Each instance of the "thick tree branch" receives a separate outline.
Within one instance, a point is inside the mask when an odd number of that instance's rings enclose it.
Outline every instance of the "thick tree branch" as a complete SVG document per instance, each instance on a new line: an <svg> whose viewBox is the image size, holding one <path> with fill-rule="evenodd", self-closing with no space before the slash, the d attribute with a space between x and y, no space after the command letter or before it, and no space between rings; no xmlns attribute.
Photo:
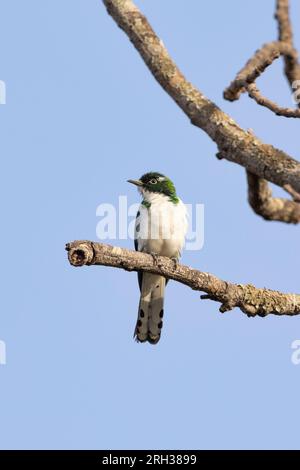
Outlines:
<svg viewBox="0 0 300 470"><path fill-rule="evenodd" d="M259 316L263 317L269 314L291 316L300 314L300 295L282 293L267 289L258 289L251 285L234 284L221 280L211 274L202 272L180 264L175 265L172 259L159 256L154 259L151 255L108 245L89 241L74 241L66 245L70 264L74 266L95 265L109 266L130 271L143 271L161 275L181 283L195 290L206 292L201 298L221 302L220 312L225 312L237 307L249 317Z"/></svg>
<svg viewBox="0 0 300 470"><path fill-rule="evenodd" d="M206 132L217 145L219 150L218 156L243 166L249 171L282 187L288 183L295 191L300 192L300 163L286 154L270 145L265 144L251 133L242 129L226 114L191 84L184 77L169 55L166 49L145 18L131 0L103 0L109 13L124 31L141 55L146 64L156 79L164 89L174 100L190 119L192 123Z"/></svg>
<svg viewBox="0 0 300 470"><path fill-rule="evenodd" d="M254 175L247 171L248 189L248 200L250 205L257 214L261 216L266 220L278 221L296 224L300 222L300 203L283 198L276 198L272 197L272 192L267 181Z"/></svg>

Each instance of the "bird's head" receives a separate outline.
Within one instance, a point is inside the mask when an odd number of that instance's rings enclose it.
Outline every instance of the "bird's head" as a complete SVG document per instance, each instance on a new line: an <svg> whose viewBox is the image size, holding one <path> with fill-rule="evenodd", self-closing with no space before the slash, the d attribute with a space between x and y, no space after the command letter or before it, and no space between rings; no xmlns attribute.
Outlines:
<svg viewBox="0 0 300 470"><path fill-rule="evenodd" d="M143 194L146 192L155 193L159 193L172 198L176 198L176 190L174 185L172 181L167 177L157 172L150 172L143 175L140 179L136 180L131 179L127 181L137 186L141 193Z"/></svg>

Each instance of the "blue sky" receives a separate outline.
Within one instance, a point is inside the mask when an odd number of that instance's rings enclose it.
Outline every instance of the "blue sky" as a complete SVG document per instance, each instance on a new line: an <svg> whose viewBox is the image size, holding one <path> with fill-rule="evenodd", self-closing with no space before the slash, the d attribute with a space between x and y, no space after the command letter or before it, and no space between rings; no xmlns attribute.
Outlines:
<svg viewBox="0 0 300 470"><path fill-rule="evenodd" d="M7 86L7 104L0 106L2 175L1 192L2 238L0 339L6 343L7 365L0 365L0 448L5 449L114 449L147 448L160 449L299 448L299 407L300 367L291 363L291 342L300 338L299 318L248 318L237 310L221 315L216 302L200 301L198 293L171 281L166 292L165 321L161 342L155 347L135 343L132 338L139 296L136 274L102 267L72 268L67 261L64 244L75 239L96 239L96 207L102 203L116 204L120 195L128 195L129 204L138 202L138 194L125 180L138 177L148 170L159 170L172 178L184 202L205 205L205 242L202 250L185 252L181 261L227 280L299 293L299 227L265 222L253 213L247 203L244 169L215 157L216 147L202 131L194 127L157 84L124 34L117 28L99 0L1 1L0 41L2 46L0 76ZM141 0L137 1L185 75L245 128L252 128L259 137L299 158L299 122L276 117L245 96L235 103L224 102L222 92L251 54L264 43L277 37L273 0L253 0L252 8L245 9L245 3L234 0L220 1ZM286 106L291 106L291 95L278 60L258 82L267 96ZM131 248L132 240L110 240L112 244ZM293 0L293 19L300 17L300 5ZM295 39L300 48L300 28Z"/></svg>

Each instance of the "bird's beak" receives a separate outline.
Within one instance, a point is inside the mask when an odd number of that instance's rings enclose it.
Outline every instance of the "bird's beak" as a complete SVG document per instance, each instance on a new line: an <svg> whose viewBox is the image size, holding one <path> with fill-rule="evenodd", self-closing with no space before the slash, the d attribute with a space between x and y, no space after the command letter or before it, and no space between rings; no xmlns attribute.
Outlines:
<svg viewBox="0 0 300 470"><path fill-rule="evenodd" d="M143 185L142 181L138 180L137 180L130 179L126 181L128 182L135 185L139 187L142 186L143 186Z"/></svg>

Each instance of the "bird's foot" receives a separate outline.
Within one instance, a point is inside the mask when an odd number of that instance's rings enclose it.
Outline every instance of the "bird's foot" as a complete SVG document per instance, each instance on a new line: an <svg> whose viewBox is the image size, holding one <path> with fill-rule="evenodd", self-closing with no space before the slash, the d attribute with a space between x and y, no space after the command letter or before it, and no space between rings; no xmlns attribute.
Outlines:
<svg viewBox="0 0 300 470"><path fill-rule="evenodd" d="M159 266L158 258L158 254L153 252L150 253L153 259L155 265L158 266Z"/></svg>
<svg viewBox="0 0 300 470"><path fill-rule="evenodd" d="M155 266L156 266L160 269L162 266L160 262L159 261L159 255L157 253L151 252L153 253L150 253L153 259Z"/></svg>
<svg viewBox="0 0 300 470"><path fill-rule="evenodd" d="M174 266L174 271L176 271L178 267L178 258L176 257L171 257L172 262L173 260Z"/></svg>

